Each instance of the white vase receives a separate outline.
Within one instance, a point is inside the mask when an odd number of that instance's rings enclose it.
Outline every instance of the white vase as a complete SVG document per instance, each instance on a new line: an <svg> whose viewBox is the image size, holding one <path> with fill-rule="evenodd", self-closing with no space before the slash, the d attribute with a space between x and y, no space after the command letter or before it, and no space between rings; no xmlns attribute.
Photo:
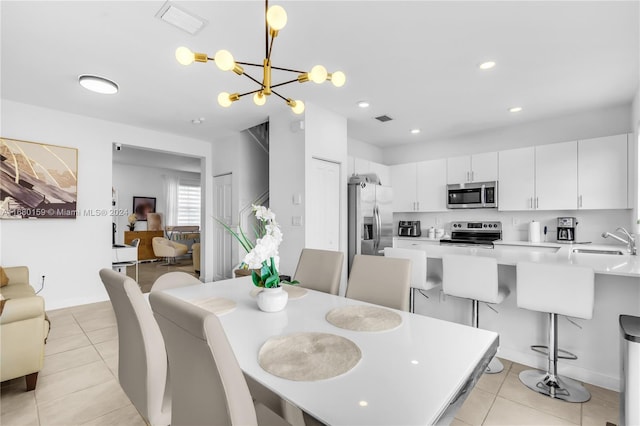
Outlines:
<svg viewBox="0 0 640 426"><path fill-rule="evenodd" d="M281 287L277 287L273 288L264 288L258 293L257 298L258 307L265 312L278 312L284 309L287 303L288 299L288 293Z"/></svg>

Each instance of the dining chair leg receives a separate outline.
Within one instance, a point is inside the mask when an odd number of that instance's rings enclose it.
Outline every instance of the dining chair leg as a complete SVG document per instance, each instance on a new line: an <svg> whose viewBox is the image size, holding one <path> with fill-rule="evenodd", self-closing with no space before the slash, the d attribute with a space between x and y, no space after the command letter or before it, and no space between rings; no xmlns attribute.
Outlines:
<svg viewBox="0 0 640 426"><path fill-rule="evenodd" d="M416 289L412 287L410 289L410 311L411 313L415 313L415 293Z"/></svg>

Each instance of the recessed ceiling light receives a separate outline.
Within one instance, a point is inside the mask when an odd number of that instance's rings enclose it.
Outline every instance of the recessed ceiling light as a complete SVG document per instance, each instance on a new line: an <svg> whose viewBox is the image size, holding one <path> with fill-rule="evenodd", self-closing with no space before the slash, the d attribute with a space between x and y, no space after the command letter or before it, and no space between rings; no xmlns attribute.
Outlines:
<svg viewBox="0 0 640 426"><path fill-rule="evenodd" d="M418 134L422 131L420 129L416 128L411 130L411 134Z"/></svg>
<svg viewBox="0 0 640 426"><path fill-rule="evenodd" d="M362 407L364 407L368 406L368 402L363 400L361 401L359 401L359 405Z"/></svg>
<svg viewBox="0 0 640 426"><path fill-rule="evenodd" d="M492 68L495 67L496 63L497 62L491 61L487 61L482 63L479 65L479 68L483 70L487 70Z"/></svg>
<svg viewBox="0 0 640 426"><path fill-rule="evenodd" d="M78 78L79 84L86 89L97 93L104 94L113 94L117 93L119 89L118 85L114 82L106 78L93 75L80 75Z"/></svg>
<svg viewBox="0 0 640 426"><path fill-rule="evenodd" d="M517 113L522 111L523 109L522 107L516 106L517 107L512 107L507 110L511 113Z"/></svg>
<svg viewBox="0 0 640 426"><path fill-rule="evenodd" d="M207 21L191 13L186 11L167 1L156 14L155 16L160 19L192 35L194 35L200 31L207 23Z"/></svg>
<svg viewBox="0 0 640 426"><path fill-rule="evenodd" d="M370 103L366 101L359 101L357 104L358 107L363 108L368 108L370 105Z"/></svg>
<svg viewBox="0 0 640 426"><path fill-rule="evenodd" d="M197 125L202 124L205 120L204 116L199 118L196 118L191 120L191 122L192 124Z"/></svg>

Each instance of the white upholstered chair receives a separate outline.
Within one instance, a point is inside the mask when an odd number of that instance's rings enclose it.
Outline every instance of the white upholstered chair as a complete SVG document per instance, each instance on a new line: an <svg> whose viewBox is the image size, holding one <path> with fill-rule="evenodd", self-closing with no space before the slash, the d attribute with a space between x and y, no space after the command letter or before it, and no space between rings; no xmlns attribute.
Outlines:
<svg viewBox="0 0 640 426"><path fill-rule="evenodd" d="M441 279L428 276L427 261L427 257L425 251L412 249L386 247L384 250L385 257L410 259L412 271L411 276L410 302L410 312L415 312L415 291L427 291L432 289L441 285Z"/></svg>
<svg viewBox="0 0 640 426"><path fill-rule="evenodd" d="M166 273L158 277L152 286L150 292L165 290L167 289L181 287L199 284L202 284L200 280L192 275L185 272L177 271Z"/></svg>
<svg viewBox="0 0 640 426"><path fill-rule="evenodd" d="M184 255L188 252L188 247L183 244L171 241L169 239L162 237L154 237L152 240L152 245L153 251L156 257L161 257L167 259L167 264L170 264L174 262L176 257Z"/></svg>
<svg viewBox="0 0 640 426"><path fill-rule="evenodd" d="M150 293L150 303L165 340L172 375L171 384L173 397L171 425L229 425L248 426L260 424L269 425L289 425L285 421L262 404L254 404L246 381L220 322L216 315L208 311L180 300L163 292Z"/></svg>
<svg viewBox="0 0 640 426"><path fill-rule="evenodd" d="M519 375L521 382L532 390L547 396L569 402L587 402L590 398L590 393L583 385L572 379L558 375L557 366L558 358L577 359L575 355L558 349L558 331L557 316L562 315L585 319L592 319L594 304L594 270L588 267L527 262L520 262L516 264L517 278L517 303L518 307L534 311L547 313L549 317L549 341L547 349L548 366L546 371L534 370L524 370ZM532 346L532 349L539 351L540 346ZM558 351L564 352L567 356L559 356Z"/></svg>
<svg viewBox="0 0 640 426"><path fill-rule="evenodd" d="M344 259L344 252L313 249L306 248L302 250L293 279L300 282L300 286L306 288L336 295L338 294L342 272Z"/></svg>
<svg viewBox="0 0 640 426"><path fill-rule="evenodd" d="M472 300L472 327L479 328L479 302L494 304L500 304L509 294L509 289L499 285L497 260L494 258L466 255L446 255L442 257L443 267L443 292L449 295ZM501 372L504 368L500 360L494 357L490 362L485 372L491 374Z"/></svg>
<svg viewBox="0 0 640 426"><path fill-rule="evenodd" d="M118 378L121 386L137 410L153 426L165 426L170 424L171 420L170 390L168 384L167 356L163 339L150 307L136 282L128 277L109 269L101 269L100 276L110 298L117 320L119 344Z"/></svg>
<svg viewBox="0 0 640 426"><path fill-rule="evenodd" d="M407 259L390 258L381 256L355 255L351 269L346 293L346 297L405 311L409 311L409 297L411 281L411 262Z"/></svg>

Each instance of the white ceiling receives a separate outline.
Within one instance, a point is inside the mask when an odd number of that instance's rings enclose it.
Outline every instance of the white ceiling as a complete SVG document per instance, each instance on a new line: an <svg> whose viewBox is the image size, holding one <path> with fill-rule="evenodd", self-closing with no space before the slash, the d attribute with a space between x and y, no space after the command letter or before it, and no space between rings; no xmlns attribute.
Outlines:
<svg viewBox="0 0 640 426"><path fill-rule="evenodd" d="M294 84L281 89L283 95L312 102L348 117L349 136L383 147L445 138L455 135L594 108L630 103L638 85L639 39L638 1L550 2L307 1L282 2L290 20L275 42L273 65L307 70L318 63L347 73L347 84L339 89L329 84ZM180 66L174 59L174 51L181 44L213 56L218 49L227 48L240 61L261 62L264 51L263 2L184 1L179 6L210 21L198 35L192 36L154 17L164 1L87 1L59 2L1 1L1 81L3 98L208 140L263 122L270 112L288 108L274 96L260 109L248 97L226 109L217 106L217 93L254 90L254 85L248 79L218 70L213 63ZM87 73L103 75L118 82L121 91L109 97L88 92L77 84L77 75ZM492 71L480 71L476 65L490 58L498 63ZM371 117L388 114L396 120L382 125ZM372 102L368 110L357 109L356 102L363 99ZM508 114L507 108L518 105L525 108L521 114ZM190 120L205 116L204 125L192 125ZM419 136L408 133L414 126L423 129ZM274 83L291 76L274 74Z"/></svg>

